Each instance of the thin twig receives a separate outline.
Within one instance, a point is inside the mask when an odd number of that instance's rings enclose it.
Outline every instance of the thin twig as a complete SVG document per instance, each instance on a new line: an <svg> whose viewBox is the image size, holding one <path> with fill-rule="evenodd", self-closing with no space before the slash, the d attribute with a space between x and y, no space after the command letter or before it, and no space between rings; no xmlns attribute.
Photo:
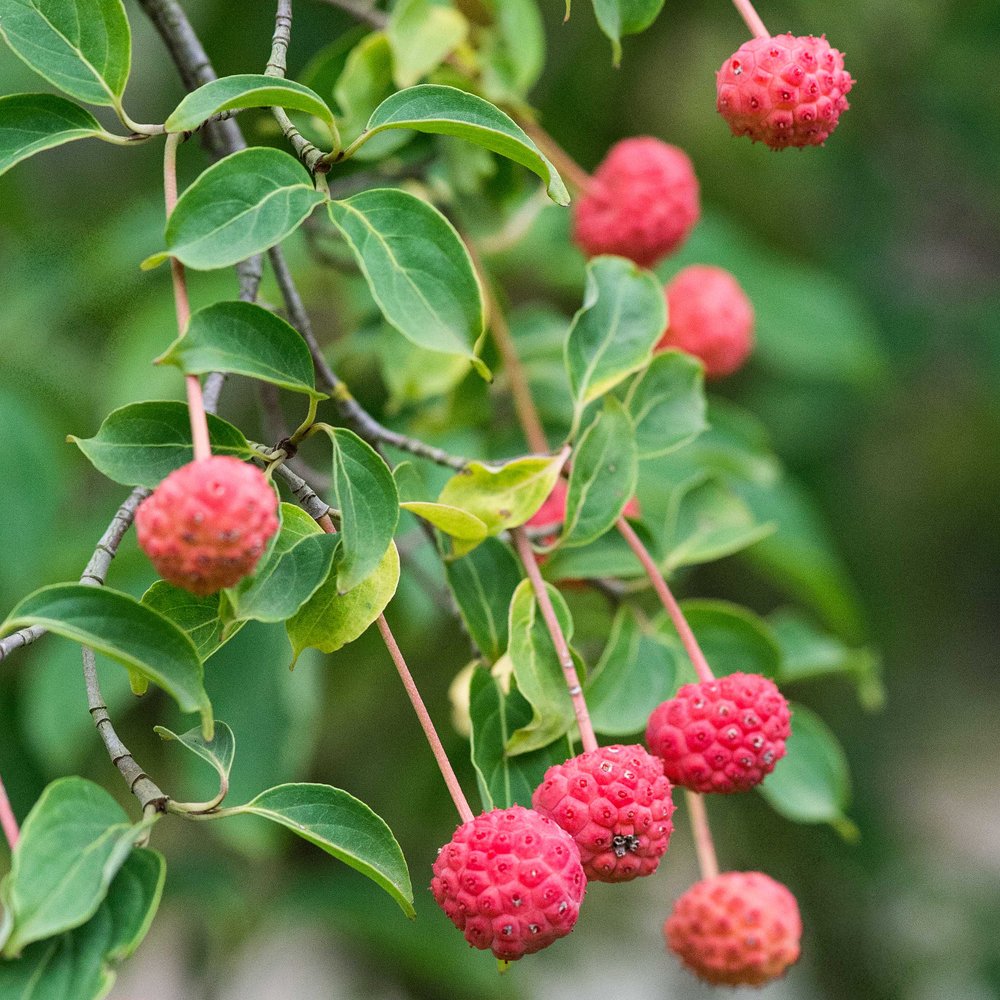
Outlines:
<svg viewBox="0 0 1000 1000"><path fill-rule="evenodd" d="M703 795L685 789L689 816L700 870L703 879L707 880L718 876L719 869Z"/></svg>
<svg viewBox="0 0 1000 1000"><path fill-rule="evenodd" d="M577 721L584 751L589 752L597 749L598 745L573 659L557 616L530 542L522 528L514 528L510 533L533 588L536 600L553 643L567 686Z"/></svg>
<svg viewBox="0 0 1000 1000"><path fill-rule="evenodd" d="M714 680L714 675L688 623L654 559L626 519L622 516L616 524L618 530L641 563L649 581L671 619L685 649L701 682L710 682Z"/></svg>

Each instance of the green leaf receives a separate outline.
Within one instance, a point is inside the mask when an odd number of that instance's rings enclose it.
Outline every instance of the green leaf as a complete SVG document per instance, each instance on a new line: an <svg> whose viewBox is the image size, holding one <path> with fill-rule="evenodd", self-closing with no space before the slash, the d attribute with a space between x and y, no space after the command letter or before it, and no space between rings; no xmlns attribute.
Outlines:
<svg viewBox="0 0 1000 1000"><path fill-rule="evenodd" d="M542 748L569 732L575 724L575 715L563 672L550 635L539 609L530 580L523 580L516 589L510 607L509 629L510 639L509 652L518 689L531 706L532 714L530 721L518 728L508 741L507 749L510 754L520 754ZM572 635L572 619L562 595L553 587L546 584L557 618L568 643Z"/></svg>
<svg viewBox="0 0 1000 1000"><path fill-rule="evenodd" d="M154 487L171 472L193 460L189 412L185 404L178 401L152 401L125 405L109 414L94 437L81 439L71 435L67 439L76 444L95 467L108 478L123 485ZM243 433L226 421L209 414L208 421L213 453L246 458L253 453Z"/></svg>
<svg viewBox="0 0 1000 1000"><path fill-rule="evenodd" d="M507 115L488 101L462 90L448 86L425 84L397 92L381 103L367 123L366 134L373 136L391 129L404 129L459 137L507 158L531 170L543 180L553 201L561 205L569 204L569 195L557 171L526 133Z"/></svg>
<svg viewBox="0 0 1000 1000"><path fill-rule="evenodd" d="M249 108L276 107L300 111L316 116L335 131L333 113L321 97L308 87L290 80L255 74L240 74L216 79L189 93L167 119L164 126L167 132L194 131L206 120L223 111Z"/></svg>
<svg viewBox="0 0 1000 1000"><path fill-rule="evenodd" d="M503 103L514 100L524 100L541 75L545 62L545 33L541 14L535 0L504 0L492 8L494 22L491 28L479 35L479 56L482 62L481 71L482 84L486 95Z"/></svg>
<svg viewBox="0 0 1000 1000"><path fill-rule="evenodd" d="M5 958L17 957L25 946L79 926L93 916L108 891L108 887L132 849L139 829L105 789L77 776L60 779L47 786L26 819L13 858L4 895L10 906L12 926L2 951Z"/></svg>
<svg viewBox="0 0 1000 1000"><path fill-rule="evenodd" d="M617 612L604 650L585 687L585 694L593 726L598 733L614 737L629 736L645 729L649 715L656 706L670 697L674 690L677 665L675 655L656 631L648 632L639 624L633 611L628 605L622 605Z"/></svg>
<svg viewBox="0 0 1000 1000"><path fill-rule="evenodd" d="M398 585L400 569L398 552L394 543L390 543L378 566L363 580L346 593L340 593L336 574L332 573L300 610L288 620L286 625L295 660L309 646L330 654L358 638L384 610L393 596Z"/></svg>
<svg viewBox="0 0 1000 1000"><path fill-rule="evenodd" d="M839 639L823 631L799 612L789 609L782 609L770 615L768 621L782 652L782 661L777 677L779 683L790 682L834 675L845 675L854 680L862 706L871 711L881 708L886 697L881 678L881 662L876 652L868 647L850 647Z"/></svg>
<svg viewBox="0 0 1000 1000"><path fill-rule="evenodd" d="M792 705L792 733L786 743L786 756L779 761L774 770L758 787L759 792L777 812L791 820L802 823L830 823L847 840L857 840L858 830L844 813L850 801L850 778L846 756L835 736L816 714L800 705Z"/></svg>
<svg viewBox="0 0 1000 1000"><path fill-rule="evenodd" d="M427 0L399 0L392 11L386 33L393 55L395 85L401 88L408 87L440 65L448 55L464 41L468 32L468 23L461 13L450 6Z"/></svg>
<svg viewBox="0 0 1000 1000"><path fill-rule="evenodd" d="M225 593L221 616L229 622L251 619L264 622L282 622L294 615L313 595L329 576L334 559L334 554L340 540L337 536L324 533L310 516L292 504L282 503L280 507L282 521L280 529L255 572Z"/></svg>
<svg viewBox="0 0 1000 1000"><path fill-rule="evenodd" d="M194 313L185 333L156 361L175 364L186 374L201 375L216 371L243 375L319 399L327 396L315 389L314 367L308 347L300 334L285 321L268 310L251 303L233 301L215 303Z"/></svg>
<svg viewBox="0 0 1000 1000"><path fill-rule="evenodd" d="M572 392L579 412L586 404L603 395L624 379L649 363L652 350L666 327L666 309L663 291L655 276L622 257L601 256L588 263L584 303L574 317L565 345L565 359Z"/></svg>
<svg viewBox="0 0 1000 1000"><path fill-rule="evenodd" d="M559 547L549 556L545 566L545 577L554 580L588 579L606 577L615 577L626 579L641 577L645 575L640 563L619 533L615 531L607 533L588 545L579 548ZM646 546L657 559L659 552L656 542L641 523L632 525Z"/></svg>
<svg viewBox="0 0 1000 1000"><path fill-rule="evenodd" d="M638 458L634 430L629 414L613 396L607 396L602 409L581 437L574 454L568 489L565 521L560 544L579 547L595 540L613 527L634 494L638 476Z"/></svg>
<svg viewBox="0 0 1000 1000"><path fill-rule="evenodd" d="M487 537L487 528L483 521L474 515L457 507L432 502L410 501L399 504L402 508L422 518L456 540L477 545Z"/></svg>
<svg viewBox="0 0 1000 1000"><path fill-rule="evenodd" d="M351 431L341 428L325 428L333 447L333 467L332 486L340 514L341 551L337 565L337 584L342 594L348 592L374 571L383 559L395 531L399 515L399 496L392 473L382 458L365 442Z"/></svg>
<svg viewBox="0 0 1000 1000"><path fill-rule="evenodd" d="M722 675L738 672L762 674L777 680L781 664L781 650L767 621L745 607L722 600L687 600L680 604L695 636L715 674ZM662 615L661 627L681 649L675 633Z"/></svg>
<svg viewBox="0 0 1000 1000"><path fill-rule="evenodd" d="M653 23L663 7L664 0L593 0L595 14L602 31L611 40L613 53L613 64L619 66L621 59L621 36L641 33Z"/></svg>
<svg viewBox="0 0 1000 1000"><path fill-rule="evenodd" d="M0 962L0 994L7 1000L100 1000L107 995L115 980L114 965L130 956L143 940L158 909L165 876L165 861L157 851L136 848L126 859L93 917L82 926L59 936L30 944L17 960Z"/></svg>
<svg viewBox="0 0 1000 1000"><path fill-rule="evenodd" d="M242 627L242 622L228 629L220 616L220 595L216 593L205 596L199 596L161 580L155 582L142 596L141 603L151 608L171 621L188 635L195 647L200 658L204 662Z"/></svg>
<svg viewBox="0 0 1000 1000"><path fill-rule="evenodd" d="M485 524L489 535L495 535L504 530L524 524L540 507L554 487L567 456L567 451L554 456L530 456L513 460L500 466L491 466L478 462L472 462L446 482L438 499L439 503L461 508L474 515Z"/></svg>
<svg viewBox="0 0 1000 1000"><path fill-rule="evenodd" d="M372 112L394 89L392 78L392 55L388 40L383 32L375 32L366 36L351 50L334 88L334 95L342 113L340 120L341 129L345 135L354 137L363 131ZM412 139L411 133L394 133L388 132L364 144L352 155L356 160L369 161L380 160Z"/></svg>
<svg viewBox="0 0 1000 1000"><path fill-rule="evenodd" d="M0 627L1 635L25 626L36 625L90 647L135 671L170 694L183 712L200 712L206 738L211 738L213 724L212 709L204 689L202 663L190 638L168 619L128 595L113 590L74 584L57 584L39 589L22 600Z"/></svg>
<svg viewBox="0 0 1000 1000"><path fill-rule="evenodd" d="M656 354L649 366L634 379L625 398L625 405L633 419L640 461L663 456L685 444L707 429L703 368L696 359L680 351L670 350Z"/></svg>
<svg viewBox="0 0 1000 1000"><path fill-rule="evenodd" d="M80 139L107 134L100 124L88 111L59 96L41 93L14 95L0 98L0 176L21 161L38 152Z"/></svg>
<svg viewBox="0 0 1000 1000"><path fill-rule="evenodd" d="M740 498L719 477L712 477L689 485L676 499L672 516L667 528L666 557L662 564L669 573L682 566L695 565L712 561L734 553L753 545L774 532L774 524L760 524Z"/></svg>
<svg viewBox="0 0 1000 1000"><path fill-rule="evenodd" d="M507 745L516 730L530 723L532 716L531 706L516 689L505 695L495 677L486 669L475 669L471 681L470 718L472 731L470 750L472 762L476 771L485 810L505 808L517 803L530 809L532 795L548 767L563 762L570 754L569 743L563 740L531 752L514 755L507 752Z"/></svg>
<svg viewBox="0 0 1000 1000"><path fill-rule="evenodd" d="M412 888L405 860L389 826L365 804L342 790L324 784L283 784L263 792L247 804L238 808L240 812L258 815L281 825L372 879L396 901L407 916L414 917Z"/></svg>
<svg viewBox="0 0 1000 1000"><path fill-rule="evenodd" d="M0 32L16 55L41 76L66 93L91 104L118 107L129 75L132 39L122 0L0 0Z"/></svg>
<svg viewBox="0 0 1000 1000"><path fill-rule="evenodd" d="M278 244L295 230L325 197L313 187L307 171L294 157L280 150L262 147L252 147L232 154L209 167L182 194L168 220L165 235L167 249L143 261L143 267L153 267L173 256L192 269L207 270L228 267Z"/></svg>
<svg viewBox="0 0 1000 1000"><path fill-rule="evenodd" d="M154 726L154 732L166 741L177 741L193 753L210 764L219 776L223 786L228 786L229 777L235 754L235 737L229 726L224 722L217 720L213 740L205 741L199 728L195 728L179 735L162 726Z"/></svg>
<svg viewBox="0 0 1000 1000"><path fill-rule="evenodd" d="M507 650L509 633L508 624L509 608L514 592L522 578L521 569L515 557L505 545L494 539L488 539L463 558L446 561L445 568L448 582L468 631L479 650L491 663L495 663Z"/></svg>
<svg viewBox="0 0 1000 1000"><path fill-rule="evenodd" d="M451 223L436 209L423 200L397 189L372 189L341 201L331 201L328 206L330 217L346 239L368 283L372 295L389 324L414 343L427 349L467 357L485 377L489 374L477 355L485 331L483 296L469 254Z"/></svg>

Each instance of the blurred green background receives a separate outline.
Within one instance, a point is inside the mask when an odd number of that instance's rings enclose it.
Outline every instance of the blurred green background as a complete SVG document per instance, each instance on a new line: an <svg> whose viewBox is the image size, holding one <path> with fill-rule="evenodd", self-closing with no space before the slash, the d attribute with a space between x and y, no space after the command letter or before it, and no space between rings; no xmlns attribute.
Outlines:
<svg viewBox="0 0 1000 1000"><path fill-rule="evenodd" d="M546 0L548 63L533 97L547 129L588 169L614 140L632 134L654 134L689 151L702 184L705 218L681 257L663 264L664 276L693 259L728 265L749 288L790 287L783 324L766 336L745 374L720 389L759 415L786 465L811 489L858 587L864 634L883 653L885 710L866 714L850 686L836 680L812 685L808 698L838 734L850 759L860 843L846 844L828 827L793 826L752 795L710 804L723 866L762 868L793 887L807 928L803 961L763 996L806 998L985 998L1000 995L1000 800L995 723L1000 697L996 650L1000 607L1000 184L1000 88L996 84L1000 16L994 4L774 2L759 9L772 32L827 33L857 80L849 111L825 149L777 154L732 138L714 110L714 70L746 37L730 6L671 0L651 30L627 41L620 71L583 0L563 26L561 3ZM349 789L383 815L400 838L418 888L418 921L411 925L375 887L306 846L242 818L224 830L164 821L155 840L168 857L168 892L149 939L121 976L114 1000L361 997L645 998L710 996L663 953L659 927L672 899L696 877L690 841L682 822L659 876L627 887L593 886L575 934L498 979L490 956L470 952L423 890L435 849L454 829L446 795L379 643L370 635L334 658L304 657L292 675L281 630L252 625L212 661L208 681L216 711L238 734L234 801L283 780L319 780ZM179 377L148 363L173 339L167 271L140 273L136 263L161 245L160 147L126 150L80 142L24 163L0 180L0 609L40 585L76 577L120 497L63 438L92 434L109 410L128 401L181 396ZM21 817L47 780L78 770L120 793L87 718L76 646L50 638L0 667L0 769ZM447 728L447 685L469 652L457 628L434 604L434 567L429 560L401 591L389 613L470 791L475 787L463 740ZM164 786L198 799L209 778L150 732L153 722L184 727L165 700L131 705L123 672L109 665L102 674L125 740ZM187 5L220 74L258 70L267 58L272 5L199 0ZM362 397L379 406L379 376L339 344L352 309L337 281L309 262L299 235L289 245L319 329ZM162 121L182 95L176 74L138 7L129 3L136 53L127 104L140 121ZM686 595L729 597L768 613L777 599L740 561L722 560L684 579ZM352 27L349 17L321 4L299 0L289 64L293 77L318 47ZM130 535L110 581L137 594L152 578ZM0 94L45 88L5 49L0 51ZM222 411L252 434L259 433L252 392L232 384ZM503 276L514 304L538 296L538 268L508 265ZM223 271L192 280L195 302L236 294L233 274ZM561 269L568 309L579 297L580 259L568 248ZM192 177L207 161L186 149L181 166ZM266 118L245 116L244 127L269 139Z"/></svg>

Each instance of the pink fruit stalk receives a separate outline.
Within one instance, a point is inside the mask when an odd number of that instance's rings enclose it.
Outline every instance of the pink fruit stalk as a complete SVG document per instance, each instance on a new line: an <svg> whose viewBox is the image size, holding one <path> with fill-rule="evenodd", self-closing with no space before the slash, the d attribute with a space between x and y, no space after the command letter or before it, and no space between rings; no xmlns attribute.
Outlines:
<svg viewBox="0 0 1000 1000"><path fill-rule="evenodd" d="M825 37L794 36L789 33L771 37L757 37L745 43L723 63L717 74L717 109L727 121L733 134L759 140L774 149L822 145L838 124L840 114L849 108L846 96L855 82L844 68L843 55L828 44Z"/></svg>
<svg viewBox="0 0 1000 1000"><path fill-rule="evenodd" d="M721 377L732 373L741 367L751 351L753 340L754 314L750 301L732 274L722 268L706 265L693 265L681 270L665 288L668 307L668 327L655 349L677 348L701 359L708 377Z"/></svg>
<svg viewBox="0 0 1000 1000"><path fill-rule="evenodd" d="M498 959L510 961L540 950L572 931L587 884L574 839L556 824L534 811L516 805L483 813L458 827L451 841L442 848L434 865L431 889L436 901L473 947L491 950Z"/></svg>
<svg viewBox="0 0 1000 1000"><path fill-rule="evenodd" d="M663 928L667 945L694 974L712 984L736 986L742 985L759 986L782 975L800 956L801 919L795 898L785 886L759 872L729 872L697 883L678 899Z"/></svg>
<svg viewBox="0 0 1000 1000"><path fill-rule="evenodd" d="M642 747L614 745L581 754L561 764L550 767L532 797L532 804L538 812L552 819L572 836L578 846L586 878L607 882L622 882L653 873L668 846L673 827L671 819L674 808L670 784L664 776L662 762L649 754Z"/></svg>
<svg viewBox="0 0 1000 1000"><path fill-rule="evenodd" d="M169 474L137 510L135 520L139 544L161 576L169 582L202 597L235 584L252 571L278 527L277 496L260 470L231 456L214 456L187 464Z"/></svg>
<svg viewBox="0 0 1000 1000"><path fill-rule="evenodd" d="M735 673L713 681L682 685L675 697L658 706L649 717L646 738L651 752L662 758L666 775L670 781L697 792L735 793L747 790L761 782L785 754L785 742L790 734L790 711L786 700L772 681L760 675Z"/></svg>
<svg viewBox="0 0 1000 1000"><path fill-rule="evenodd" d="M651 137L633 137L616 143L595 172L585 192L574 203L574 241L588 257L611 253L626 257L643 267L651 267L668 254L676 250L687 237L700 215L699 187L690 158L681 149Z"/></svg>

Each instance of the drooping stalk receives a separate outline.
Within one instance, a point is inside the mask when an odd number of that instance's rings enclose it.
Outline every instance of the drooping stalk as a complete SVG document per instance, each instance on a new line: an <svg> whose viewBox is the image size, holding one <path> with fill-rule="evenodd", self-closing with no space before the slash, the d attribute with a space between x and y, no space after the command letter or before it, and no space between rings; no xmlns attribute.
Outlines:
<svg viewBox="0 0 1000 1000"><path fill-rule="evenodd" d="M196 375L187 375L185 378L195 460L207 459L211 454L210 440L200 381ZM191 313L183 264L172 256L170 262L178 332L181 337L186 333ZM171 133L166 139L164 157L164 194L166 213L168 220L177 202L176 151L181 139L180 133Z"/></svg>
<svg viewBox="0 0 1000 1000"><path fill-rule="evenodd" d="M767 38L771 37L762 20L750 0L733 0L734 5L753 35L757 38Z"/></svg>
<svg viewBox="0 0 1000 1000"><path fill-rule="evenodd" d="M714 844L710 830L704 798L701 794L686 789L686 799L699 867L703 879L707 880L718 876L719 870Z"/></svg>
<svg viewBox="0 0 1000 1000"><path fill-rule="evenodd" d="M20 833L18 823L11 806L1 776L0 778L0 824L11 851L16 847Z"/></svg>
<svg viewBox="0 0 1000 1000"><path fill-rule="evenodd" d="M539 567L528 536L521 526L512 530L511 534L534 591L535 597L552 640L564 675L578 725L584 751L589 752L597 749L598 745L574 662Z"/></svg>
<svg viewBox="0 0 1000 1000"><path fill-rule="evenodd" d="M710 682L716 679L688 623L655 562L643 543L626 519L622 516L616 524L617 529L641 563L652 586L669 616L694 667L700 681Z"/></svg>

